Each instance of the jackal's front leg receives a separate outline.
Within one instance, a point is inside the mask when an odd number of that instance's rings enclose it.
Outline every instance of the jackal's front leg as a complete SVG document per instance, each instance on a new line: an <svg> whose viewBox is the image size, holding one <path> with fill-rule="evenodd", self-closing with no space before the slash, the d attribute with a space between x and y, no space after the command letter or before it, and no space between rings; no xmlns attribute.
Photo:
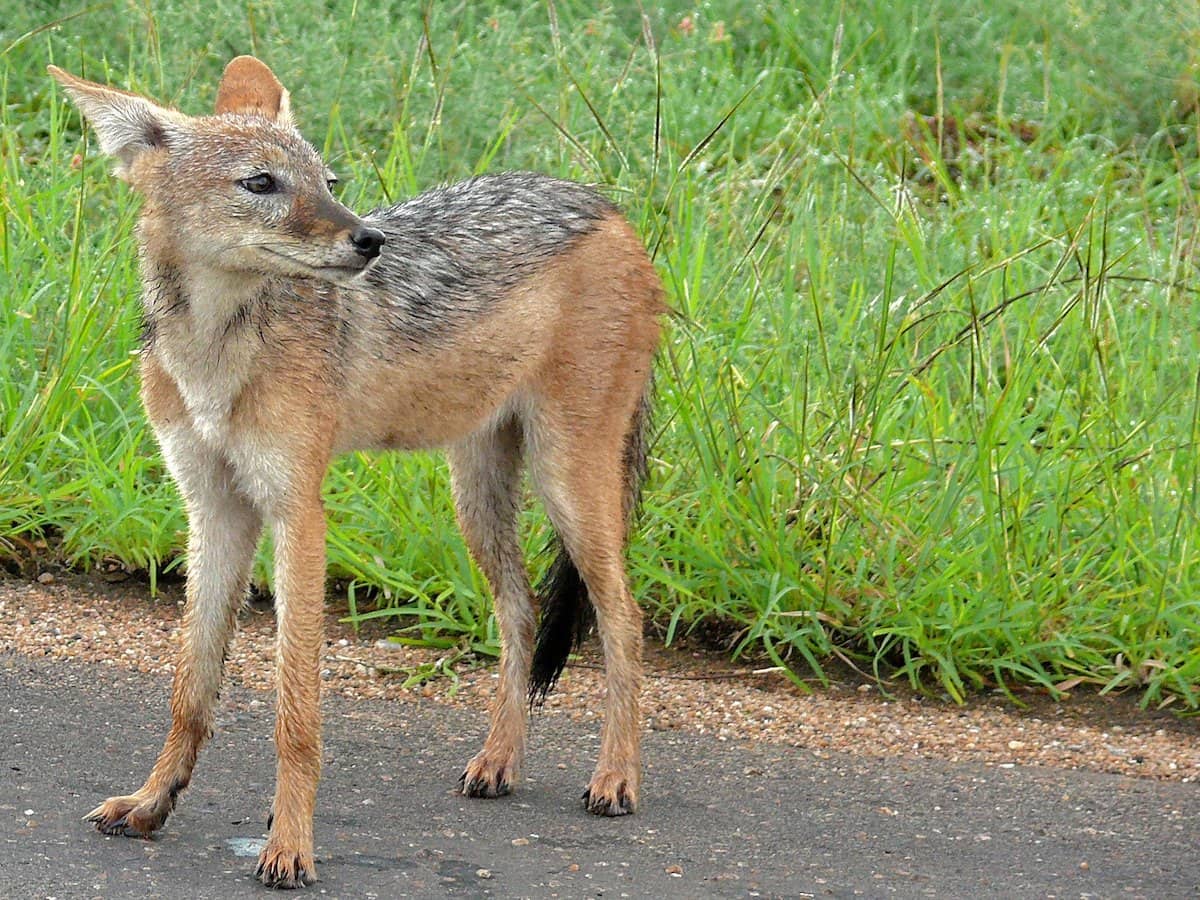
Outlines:
<svg viewBox="0 0 1200 900"><path fill-rule="evenodd" d="M256 874L268 887L297 888L316 881L313 847L313 817L321 763L319 691L320 687L319 664L323 643L324 555L325 524L317 484L313 499L275 521L277 645L277 716L275 735L277 758L277 780L268 841L259 858Z"/></svg>
<svg viewBox="0 0 1200 900"><path fill-rule="evenodd" d="M164 453L187 502L189 517L189 540L186 608L171 700L172 724L164 746L146 783L132 795L111 797L85 817L104 833L146 837L161 827L175 805L179 793L188 785L200 747L211 734L214 709L222 677L224 656L247 585L254 551L261 528L260 516L232 489L229 471L222 462L187 435L159 434Z"/></svg>

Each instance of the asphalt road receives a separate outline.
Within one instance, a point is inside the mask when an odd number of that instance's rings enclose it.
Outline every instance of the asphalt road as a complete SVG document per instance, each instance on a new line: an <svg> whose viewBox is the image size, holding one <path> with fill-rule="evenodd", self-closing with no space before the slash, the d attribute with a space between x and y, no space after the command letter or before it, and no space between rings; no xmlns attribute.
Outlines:
<svg viewBox="0 0 1200 900"><path fill-rule="evenodd" d="M326 761L316 820L319 882L306 893L338 897L829 897L1178 898L1200 896L1200 786L1078 772L826 756L771 746L745 746L667 731L648 734L642 812L622 820L600 820L587 815L578 802L599 742L595 731L556 717L534 719L526 784L509 799L468 801L452 791L461 766L483 738L483 717L430 704L324 699ZM218 734L202 756L193 783L155 841L103 837L79 819L106 795L135 789L151 765L166 728L168 680L92 666L48 662L0 654L0 896L7 898L229 898L267 895L251 877L272 788L271 706L268 695L231 689L222 702Z"/></svg>

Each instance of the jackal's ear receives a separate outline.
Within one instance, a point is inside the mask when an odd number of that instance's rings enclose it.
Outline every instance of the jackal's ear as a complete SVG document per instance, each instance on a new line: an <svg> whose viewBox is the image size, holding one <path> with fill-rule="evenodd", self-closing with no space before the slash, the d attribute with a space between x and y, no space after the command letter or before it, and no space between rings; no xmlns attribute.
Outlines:
<svg viewBox="0 0 1200 900"><path fill-rule="evenodd" d="M88 122L92 125L99 137L102 151L118 160L116 175L128 178L129 169L141 153L166 146L169 132L183 122L185 118L182 114L161 107L141 96L84 80L52 65L47 70L62 86Z"/></svg>
<svg viewBox="0 0 1200 900"><path fill-rule="evenodd" d="M218 90L215 110L216 114L231 113L262 116L286 126L293 125L290 109L289 94L267 65L252 56L244 55L232 59L225 68Z"/></svg>

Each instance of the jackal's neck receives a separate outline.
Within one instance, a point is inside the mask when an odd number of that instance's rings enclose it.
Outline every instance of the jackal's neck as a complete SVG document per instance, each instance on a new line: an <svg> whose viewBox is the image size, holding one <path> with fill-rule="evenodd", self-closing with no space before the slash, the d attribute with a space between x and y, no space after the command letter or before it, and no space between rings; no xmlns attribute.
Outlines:
<svg viewBox="0 0 1200 900"><path fill-rule="evenodd" d="M183 332L191 342L222 341L240 324L247 322L262 303L267 287L267 278L251 273L236 273L202 265L180 265L174 260L143 254L142 261L143 301L143 344L148 350L168 331Z"/></svg>
<svg viewBox="0 0 1200 900"><path fill-rule="evenodd" d="M256 275L245 276L195 265L183 267L157 259L143 258L145 353L152 357L174 384L190 415L192 426L208 441L219 443L227 437L231 413L238 397L261 369L270 327L265 314L270 301L265 292L270 282Z"/></svg>

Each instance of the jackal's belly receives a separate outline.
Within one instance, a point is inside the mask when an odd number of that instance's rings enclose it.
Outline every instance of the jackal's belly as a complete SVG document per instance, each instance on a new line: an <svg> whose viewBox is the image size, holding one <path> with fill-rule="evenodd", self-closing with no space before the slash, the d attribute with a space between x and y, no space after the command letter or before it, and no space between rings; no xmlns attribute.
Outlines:
<svg viewBox="0 0 1200 900"><path fill-rule="evenodd" d="M336 450L340 452L363 449L391 449L414 450L448 446L477 430L482 424L520 402L526 367L513 360L503 367L474 363L468 358L455 366L431 362L408 371L386 370L357 384L341 405Z"/></svg>
<svg viewBox="0 0 1200 900"><path fill-rule="evenodd" d="M363 415L364 409L344 422L337 439L335 451L339 453L357 450L412 450L433 449L450 445L479 429L483 423L499 413L506 406L505 402L473 404L444 404L440 408L423 398L413 397L394 403L391 410L381 409L378 415Z"/></svg>
<svg viewBox="0 0 1200 900"><path fill-rule="evenodd" d="M357 333L355 350L341 374L337 450L380 448L417 449L446 446L469 434L519 396L539 375L550 351L555 324L561 315L562 288L550 289L535 280L491 303L486 313L468 323L456 322L414 346L398 340L397 335L376 319Z"/></svg>

